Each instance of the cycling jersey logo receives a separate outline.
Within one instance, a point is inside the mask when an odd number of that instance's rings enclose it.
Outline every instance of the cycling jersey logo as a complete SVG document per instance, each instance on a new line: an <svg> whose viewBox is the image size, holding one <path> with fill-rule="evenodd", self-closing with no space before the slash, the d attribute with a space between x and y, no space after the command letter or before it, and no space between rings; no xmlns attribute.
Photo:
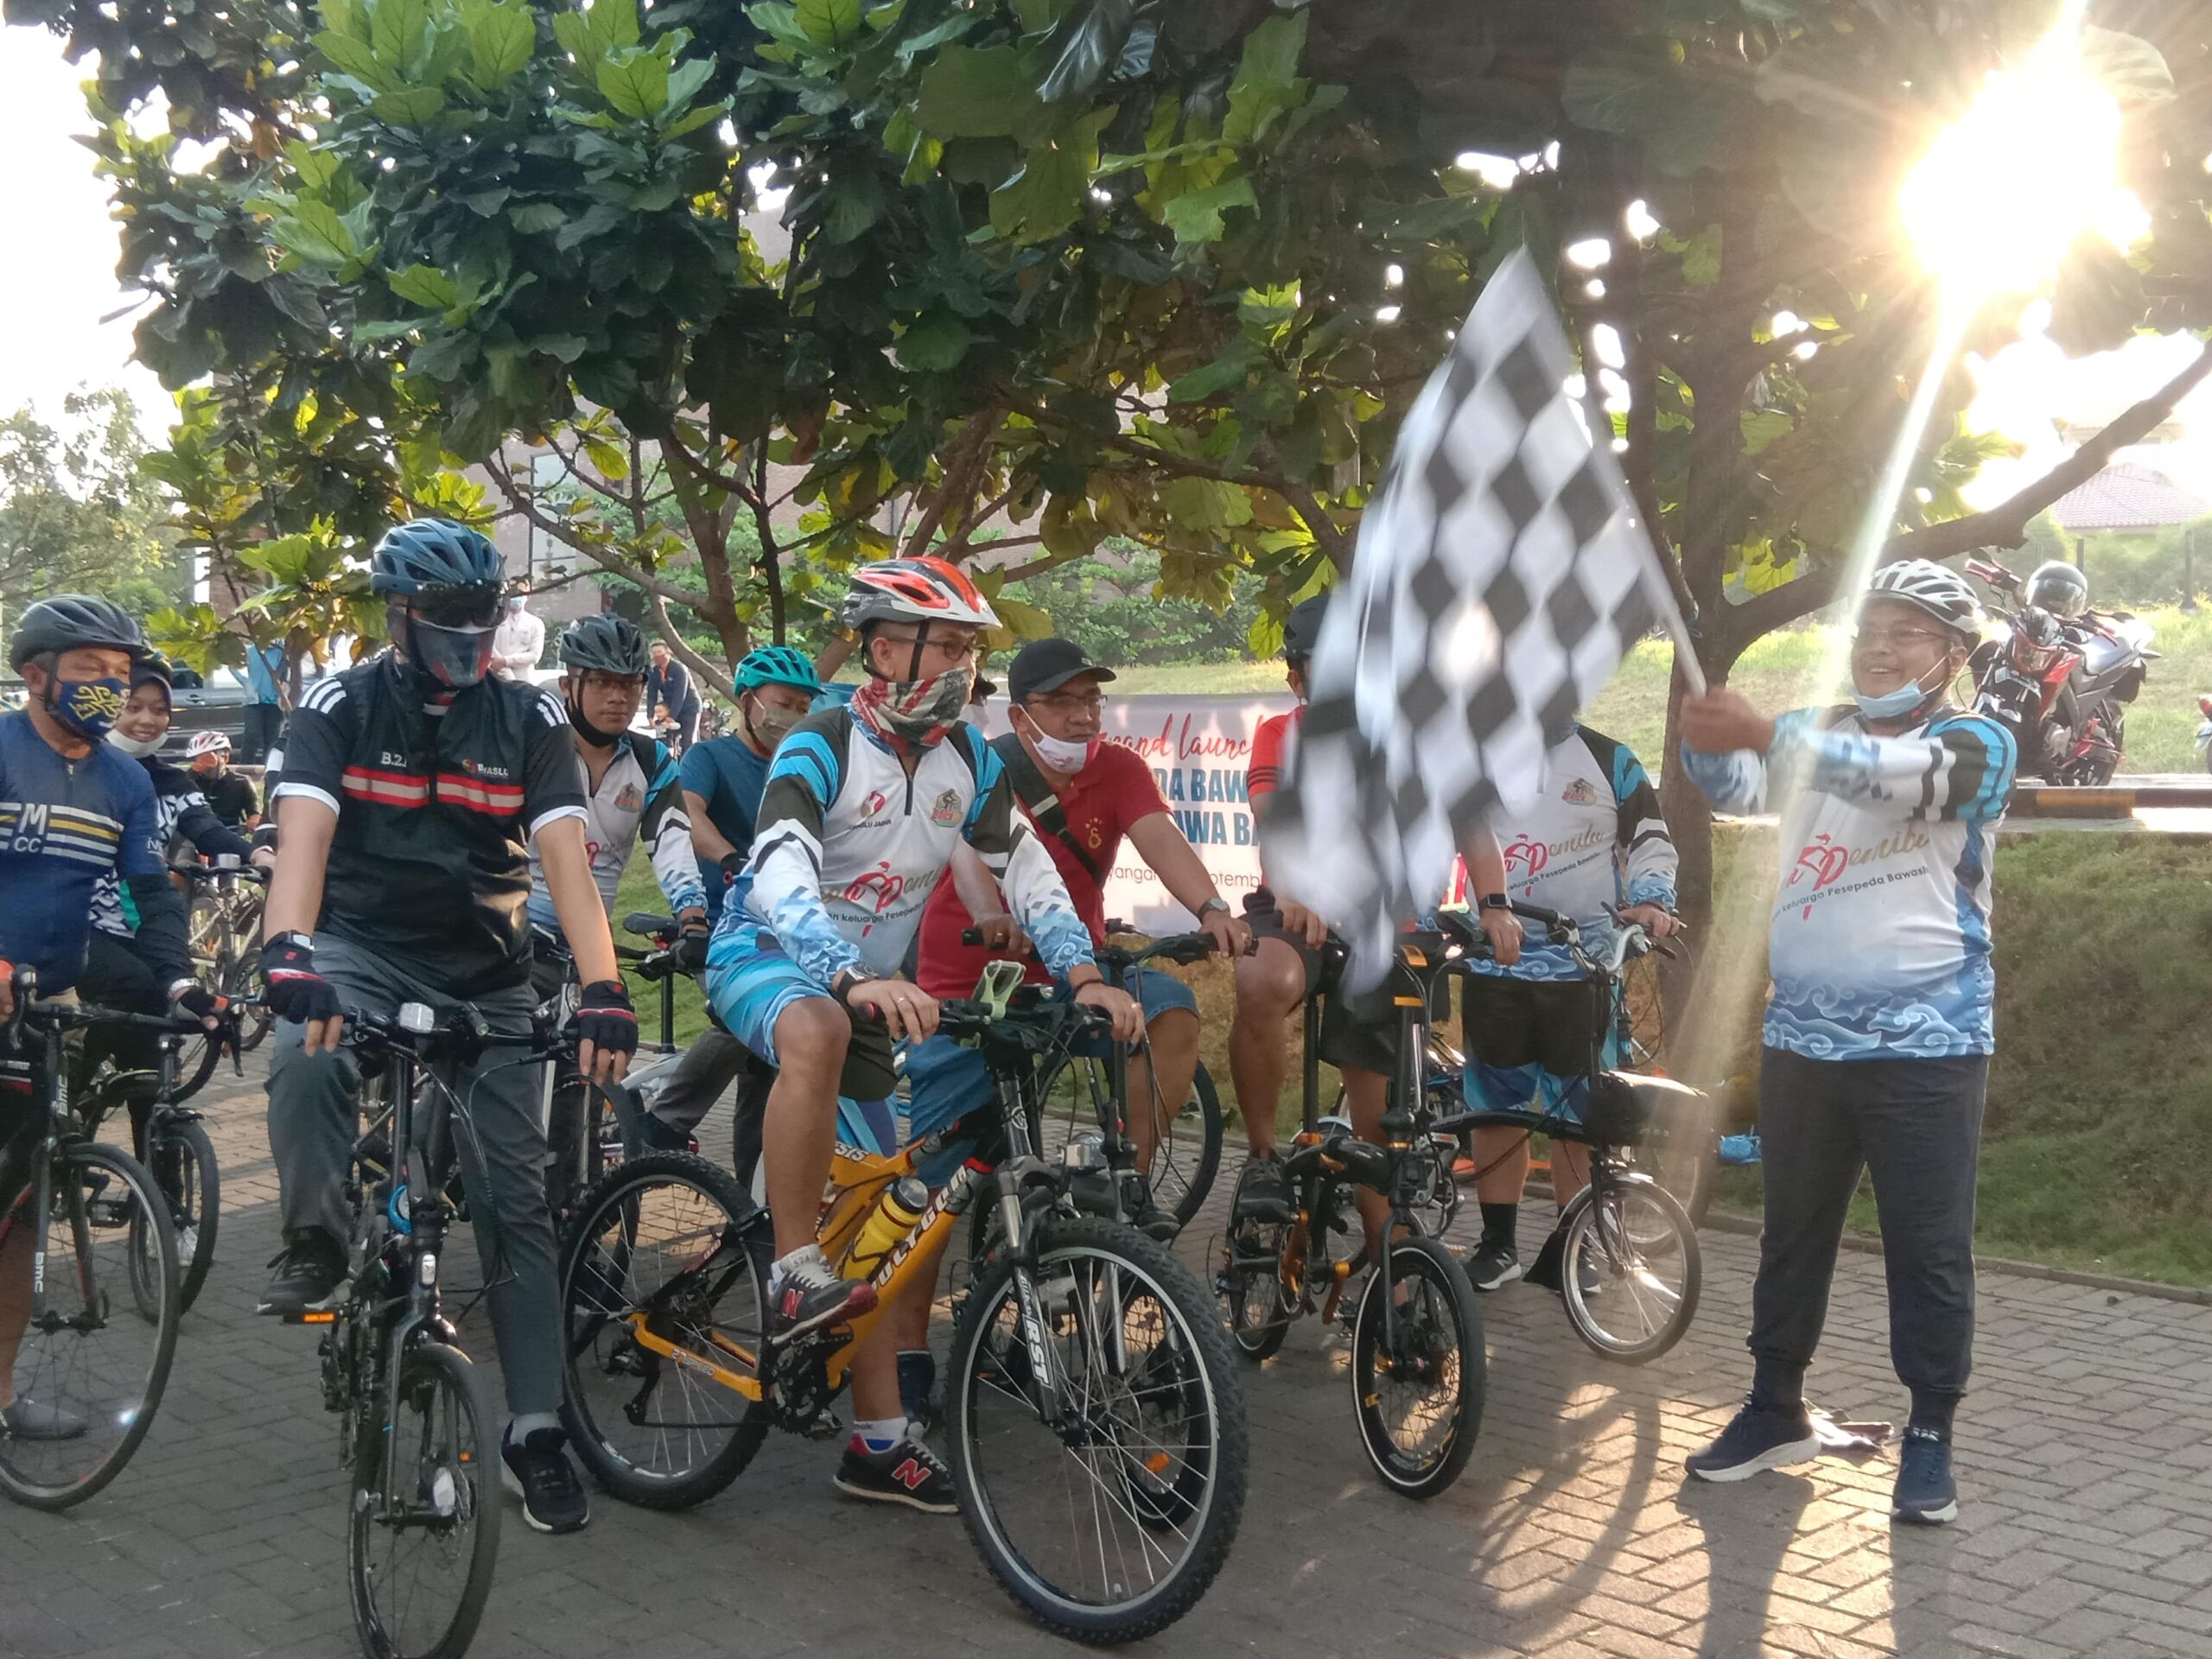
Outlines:
<svg viewBox="0 0 2212 1659"><path fill-rule="evenodd" d="M962 804L957 791L948 788L939 795L930 811L932 822L941 826L951 826L959 823L962 817Z"/></svg>
<svg viewBox="0 0 2212 1659"><path fill-rule="evenodd" d="M879 918L896 904L906 890L906 880L902 874L893 871L887 861L854 879L844 889L844 899L854 905L869 906Z"/></svg>
<svg viewBox="0 0 2212 1659"><path fill-rule="evenodd" d="M1550 853L1546 844L1523 834L1503 849L1503 864L1510 879L1517 868L1531 880L1549 863Z"/></svg>
<svg viewBox="0 0 2212 1659"><path fill-rule="evenodd" d="M1600 798L1592 785L1586 779L1578 777L1569 784L1562 792L1561 800L1572 804L1590 805L1598 804Z"/></svg>
<svg viewBox="0 0 2212 1659"><path fill-rule="evenodd" d="M862 804L861 815L863 818L872 818L882 811L887 804L887 798L882 791L871 791Z"/></svg>
<svg viewBox="0 0 2212 1659"><path fill-rule="evenodd" d="M628 812L636 810L642 804L642 793L634 783L626 783L619 791L614 804L619 811Z"/></svg>
<svg viewBox="0 0 2212 1659"><path fill-rule="evenodd" d="M511 776L510 768L495 766L472 758L463 757L457 762L462 771L470 775L495 779L506 779Z"/></svg>
<svg viewBox="0 0 2212 1659"><path fill-rule="evenodd" d="M1802 850L1788 885L1795 888L1809 875L1815 894L1842 877L1851 861L1850 849L1834 842L1829 834L1823 832ZM1810 905L1805 906L1805 914L1809 915Z"/></svg>
<svg viewBox="0 0 2212 1659"><path fill-rule="evenodd" d="M1837 842L1828 832L1822 832L1802 850L1785 887L1796 889L1809 879L1812 890L1801 911L1801 919L1809 918L1813 898L1839 881L1849 869L1885 861L1924 849L1930 842L1925 829L1910 825L1871 847L1851 848ZM1857 884L1861 887L1886 880L1910 879L1910 868Z"/></svg>

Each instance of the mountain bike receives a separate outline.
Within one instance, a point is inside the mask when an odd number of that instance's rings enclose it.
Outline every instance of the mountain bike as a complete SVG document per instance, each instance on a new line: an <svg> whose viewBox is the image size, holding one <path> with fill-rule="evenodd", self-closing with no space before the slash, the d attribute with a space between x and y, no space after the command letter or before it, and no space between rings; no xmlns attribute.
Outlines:
<svg viewBox="0 0 2212 1659"><path fill-rule="evenodd" d="M151 1427L170 1369L181 1310L177 1249L167 1202L142 1164L119 1148L93 1142L66 1103L67 1033L102 1023L176 1033L181 1021L36 998L36 974L20 965L14 972L13 1053L0 1061L0 1100L31 1116L11 1157L0 1140L0 1290L25 1319L10 1372L15 1398L46 1408L78 1427L64 1437L32 1439L0 1426L0 1492L29 1507L61 1510L92 1497L118 1475Z"/></svg>
<svg viewBox="0 0 2212 1659"><path fill-rule="evenodd" d="M1005 1239L966 1292L946 1365L950 1461L963 1522L987 1565L1012 1598L1046 1630L1095 1643L1130 1640L1164 1630L1198 1602L1229 1554L1245 1499L1247 1446L1242 1388L1199 1285L1164 1247L1128 1226L1077 1211L1067 1174L1037 1156L1023 1091L1042 1054L1097 1033L1092 1011L1053 999L1014 1007L1020 966L992 963L975 999L941 1003L939 1031L981 1049L995 1082L995 1103L953 1128L882 1157L840 1147L819 1229L824 1254L857 1275L852 1249L894 1185L974 1136L975 1147L868 1274L887 1306L918 1272L930 1274L962 1216L977 1204L995 1205ZM721 1491L749 1465L772 1427L823 1440L842 1430L830 1408L880 1310L788 1347L764 1339L772 1230L729 1173L690 1154L654 1154L616 1168L585 1198L563 1250L562 1290L570 1361L563 1416L577 1453L603 1485L625 1500L665 1510L693 1506Z"/></svg>
<svg viewBox="0 0 2212 1659"><path fill-rule="evenodd" d="M135 1150L167 1201L181 1274L178 1290L180 1312L191 1308L212 1268L220 1213L221 1181L219 1163L200 1113L183 1103L208 1081L226 1046L236 1062L240 1040L237 1010L231 1007L225 1032L211 1035L194 1020L186 1028L165 1022L159 1033L156 1070L102 1068L77 1094L73 1106L86 1139L96 1139L107 1116L120 1109L131 1114ZM143 1312L156 1294L150 1232L141 1229L139 1250L132 1255L132 1287ZM181 1059L188 1046L197 1058L187 1072Z"/></svg>
<svg viewBox="0 0 2212 1659"><path fill-rule="evenodd" d="M267 1035L272 1019L266 1007L257 1001L263 908L268 872L225 854L212 863L189 860L171 860L168 868L186 882L188 893L188 944L199 982L228 999L239 1012L238 1045L241 1052L253 1052ZM198 1068L200 1056L195 1052L184 1063L187 1075Z"/></svg>
<svg viewBox="0 0 2212 1659"><path fill-rule="evenodd" d="M1555 1265L1568 1320L1580 1340L1602 1356L1643 1364L1675 1346L1694 1317L1701 1289L1701 1257L1694 1226L1677 1199L1635 1160L1634 1152L1650 1140L1654 1125L1708 1122L1703 1094L1672 1079L1606 1069L1604 1062L1605 1023L1626 1018L1617 994L1625 962L1655 948L1641 926L1618 924L1608 954L1599 957L1586 948L1575 921L1546 907L1515 902L1514 913L1545 929L1550 943L1565 946L1585 976L1599 988L1588 1039L1587 1088L1576 1113L1477 1109L1459 1112L1434 1125L1444 1135L1492 1125L1516 1128L1590 1147L1590 1181L1565 1207L1538 1266ZM1439 922L1468 953L1482 936L1471 916L1446 911Z"/></svg>
<svg viewBox="0 0 2212 1659"><path fill-rule="evenodd" d="M1266 1211L1233 1198L1216 1282L1234 1342L1250 1361L1261 1363L1279 1352L1293 1321L1312 1313L1333 1321L1350 1278L1363 1266L1371 1268L1351 1319L1350 1379L1361 1441L1380 1478L1402 1496L1425 1499L1448 1489L1465 1466L1480 1428L1486 1364L1480 1314L1464 1266L1439 1239L1422 1231L1424 1211L1433 1205L1440 1166L1448 1180L1451 1152L1429 1080L1428 1029L1447 974L1465 948L1433 932L1396 935L1388 985L1399 1015L1399 1061L1381 1122L1381 1144L1357 1138L1348 1121L1317 1116L1319 993L1306 999L1303 1125L1282 1165L1293 1201ZM1376 1262L1366 1246L1341 1247L1334 1241L1362 1236L1355 1197L1361 1187L1382 1194L1389 1207L1389 1236Z"/></svg>
<svg viewBox="0 0 2212 1659"><path fill-rule="evenodd" d="M487 1428L472 1367L442 1306L438 1274L449 1227L459 1217L448 1192L456 1167L459 1135L474 1133L453 1077L494 1048L522 1051L512 1065L537 1064L565 1049L543 1030L494 1031L474 1009L408 1003L389 1016L347 1011L343 1039L363 1066L362 1133L357 1141L346 1188L355 1214L346 1279L332 1307L286 1315L283 1322L323 1327L318 1351L325 1408L339 1415L340 1461L348 1472L348 1586L358 1635L369 1659L454 1659L467 1649L479 1624L496 1560L500 1514L498 1430Z"/></svg>

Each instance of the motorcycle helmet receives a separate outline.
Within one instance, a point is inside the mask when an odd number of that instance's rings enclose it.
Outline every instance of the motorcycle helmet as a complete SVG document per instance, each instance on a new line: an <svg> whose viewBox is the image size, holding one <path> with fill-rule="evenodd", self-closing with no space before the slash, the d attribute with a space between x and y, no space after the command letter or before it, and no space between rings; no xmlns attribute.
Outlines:
<svg viewBox="0 0 2212 1659"><path fill-rule="evenodd" d="M2063 561L2051 561L2037 568L2029 579L2024 592L2024 602L2065 620L2078 618L2088 607L2089 592L2085 575L2076 567Z"/></svg>

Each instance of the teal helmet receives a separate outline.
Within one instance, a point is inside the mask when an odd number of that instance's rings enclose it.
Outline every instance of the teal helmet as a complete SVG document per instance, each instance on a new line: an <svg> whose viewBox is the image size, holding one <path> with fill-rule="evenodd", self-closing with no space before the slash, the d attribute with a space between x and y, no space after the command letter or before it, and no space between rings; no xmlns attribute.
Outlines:
<svg viewBox="0 0 2212 1659"><path fill-rule="evenodd" d="M820 691L820 683L811 663L799 651L783 645L767 645L753 650L740 662L734 678L735 690L741 694L769 683L788 685L813 696Z"/></svg>

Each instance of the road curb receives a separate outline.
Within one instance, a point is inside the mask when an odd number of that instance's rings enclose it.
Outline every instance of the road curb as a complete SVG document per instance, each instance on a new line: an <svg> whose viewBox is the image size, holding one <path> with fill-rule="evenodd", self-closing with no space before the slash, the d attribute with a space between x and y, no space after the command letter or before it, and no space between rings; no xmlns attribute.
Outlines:
<svg viewBox="0 0 2212 1659"><path fill-rule="evenodd" d="M1976 1268L2012 1276L2078 1286L2197 1306L2212 1306L2212 1288L2171 1285L2113 1275L2093 1274L1976 1253ZM1751 1218L1709 1211L1700 1226L1717 1231L1755 1237L1762 1230L1760 1223ZM1841 1240L1841 1248L1875 1256L1884 1253L1878 1235L1847 1231Z"/></svg>

